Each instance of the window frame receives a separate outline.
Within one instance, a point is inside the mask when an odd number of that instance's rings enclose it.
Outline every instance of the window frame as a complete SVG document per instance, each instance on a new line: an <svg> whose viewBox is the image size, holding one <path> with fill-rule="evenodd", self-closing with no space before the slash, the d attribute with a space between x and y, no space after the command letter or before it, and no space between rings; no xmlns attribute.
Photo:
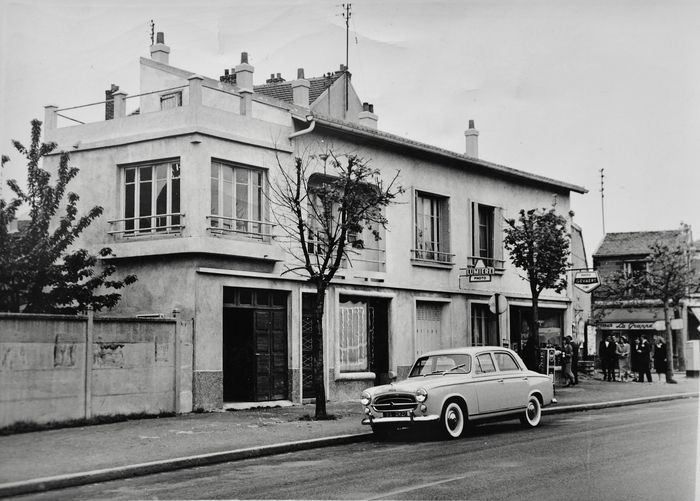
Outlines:
<svg viewBox="0 0 700 501"><path fill-rule="evenodd" d="M185 215L182 211L181 183L182 177L182 167L179 157L147 162L142 162L120 166L121 188L121 200L122 230L113 233L120 233L126 236L141 236L151 234L159 234L178 233L183 229L182 219ZM141 214L142 203L141 190L147 183L150 187L150 214ZM158 209L160 191L158 187L159 181L164 181L165 190L165 213ZM158 177L158 170L159 166L165 166L166 178ZM142 173L146 169L150 169L150 179L142 179ZM133 187L132 201L129 201L130 187ZM129 171L133 171L133 180L129 181ZM148 226L141 227L145 220L148 220ZM130 207L132 215L128 216Z"/></svg>
<svg viewBox="0 0 700 501"><path fill-rule="evenodd" d="M486 267L492 267L501 272L504 270L505 266L503 246L503 220L504 209L499 206L478 201L469 200L469 232L470 238L469 247L470 251L469 261L469 265L475 266L478 261L482 261ZM481 246L482 236L482 227L486 225L486 235L489 241L489 245L485 248ZM488 209L489 211L489 221L482 225L481 221L483 212Z"/></svg>
<svg viewBox="0 0 700 501"><path fill-rule="evenodd" d="M413 197L413 234L412 261L450 266L454 264L454 254L450 253L451 246L450 237L450 197L422 190L414 190ZM430 241L423 238L426 231L425 218L429 218L429 225ZM426 200L429 204L429 210L426 215Z"/></svg>
<svg viewBox="0 0 700 501"><path fill-rule="evenodd" d="M267 201L268 192L267 170L262 168L215 158L211 158L209 174L209 199L210 205L208 230L228 234L232 234L251 239L258 239L268 241L271 237L271 224L268 217L269 209ZM246 217L238 218L239 186L246 186ZM230 207L226 208L227 184L230 190ZM216 180L216 204L214 204L214 180ZM240 172L245 172L245 183L239 177ZM225 169L230 169L229 182L225 173ZM215 178L214 174L214 168L218 172ZM251 215L251 209L257 213Z"/></svg>
<svg viewBox="0 0 700 501"><path fill-rule="evenodd" d="M174 92L165 93L160 95L160 111L177 108L182 106L182 91L178 91ZM175 104L171 106L164 106L164 104L169 102L174 100Z"/></svg>

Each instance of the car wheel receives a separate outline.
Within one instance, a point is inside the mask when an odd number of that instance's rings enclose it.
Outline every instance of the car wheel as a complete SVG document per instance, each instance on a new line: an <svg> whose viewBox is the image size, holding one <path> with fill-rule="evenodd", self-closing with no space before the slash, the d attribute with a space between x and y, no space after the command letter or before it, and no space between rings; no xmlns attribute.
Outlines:
<svg viewBox="0 0 700 501"><path fill-rule="evenodd" d="M529 397L527 405L523 415L519 418L522 424L528 427L535 427L539 425L541 418L542 413L541 406L539 399L534 395Z"/></svg>
<svg viewBox="0 0 700 501"><path fill-rule="evenodd" d="M464 431L466 419L464 409L455 401L451 401L446 404L441 417L441 422L442 430L446 437L453 439L459 438Z"/></svg>

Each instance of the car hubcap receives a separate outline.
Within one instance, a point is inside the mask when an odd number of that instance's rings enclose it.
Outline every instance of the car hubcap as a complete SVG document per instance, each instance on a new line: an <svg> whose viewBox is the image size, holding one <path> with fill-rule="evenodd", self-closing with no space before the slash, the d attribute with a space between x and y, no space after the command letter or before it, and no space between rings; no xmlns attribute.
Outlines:
<svg viewBox="0 0 700 501"><path fill-rule="evenodd" d="M449 428L454 431L458 428L459 424L459 416L454 411L450 411L447 419Z"/></svg>

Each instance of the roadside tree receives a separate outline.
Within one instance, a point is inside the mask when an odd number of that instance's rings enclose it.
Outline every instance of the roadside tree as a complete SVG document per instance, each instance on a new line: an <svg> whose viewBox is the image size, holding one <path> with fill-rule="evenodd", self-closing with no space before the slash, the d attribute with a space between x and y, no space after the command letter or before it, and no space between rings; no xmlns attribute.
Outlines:
<svg viewBox="0 0 700 501"><path fill-rule="evenodd" d="M0 199L0 311L32 313L55 313L74 314L91 305L95 311L114 306L122 296L116 291L137 280L133 274L118 280L109 278L116 270L115 266L105 262L97 269L98 259L112 256L110 248L102 248L96 257L84 249L70 249L77 236L103 213L102 207L96 206L89 209L86 215L78 216L78 195L71 192L66 193L67 185L78 174L78 169L69 165L69 155L61 151L54 184L51 174L40 166L42 159L56 150L57 144L40 142L41 122L35 119L31 123L31 145L27 148L17 141L12 144L27 160L27 181L25 190L13 179L6 182L14 196L11 200ZM10 232L10 226L23 206L28 208L28 221ZM67 200L64 211L59 215L59 210L65 194ZM8 162L9 157L2 155L2 167ZM58 215L58 224L52 229L51 224Z"/></svg>
<svg viewBox="0 0 700 501"><path fill-rule="evenodd" d="M286 234L288 252L296 266L290 266L284 273L293 272L305 277L315 290L311 320L313 383L315 397L315 420L327 419L323 354L323 318L326 293L338 269L346 263L351 263L354 254L365 244L359 237L366 227L386 227L388 222L384 210L404 190L396 184L398 172L387 185L382 179L379 170L371 167L369 161L352 154L340 154L330 150L324 154L295 157L291 168L283 165L278 158L280 179L269 188L275 220ZM380 235L376 230L371 234L378 240Z"/></svg>
<svg viewBox="0 0 700 501"><path fill-rule="evenodd" d="M531 295L532 311L529 336L524 348L524 360L529 369L536 370L539 364L538 348L539 344L539 314L538 305L540 294L546 289L551 289L558 293L565 289L567 285L565 272L568 266L569 242L565 218L555 212L555 207L548 209L540 209L520 210L518 219L506 219L504 242L505 247L509 252L511 263L525 273L521 277L529 283Z"/></svg>

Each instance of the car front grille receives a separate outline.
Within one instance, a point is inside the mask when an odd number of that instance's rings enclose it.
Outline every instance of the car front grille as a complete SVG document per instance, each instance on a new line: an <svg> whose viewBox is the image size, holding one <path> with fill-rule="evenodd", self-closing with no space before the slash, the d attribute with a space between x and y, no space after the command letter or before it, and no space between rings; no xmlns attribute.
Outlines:
<svg viewBox="0 0 700 501"><path fill-rule="evenodd" d="M380 395L375 400L373 404L374 409L378 412L407 411L416 409L417 404L415 396L416 395L403 393L392 393L390 394Z"/></svg>

